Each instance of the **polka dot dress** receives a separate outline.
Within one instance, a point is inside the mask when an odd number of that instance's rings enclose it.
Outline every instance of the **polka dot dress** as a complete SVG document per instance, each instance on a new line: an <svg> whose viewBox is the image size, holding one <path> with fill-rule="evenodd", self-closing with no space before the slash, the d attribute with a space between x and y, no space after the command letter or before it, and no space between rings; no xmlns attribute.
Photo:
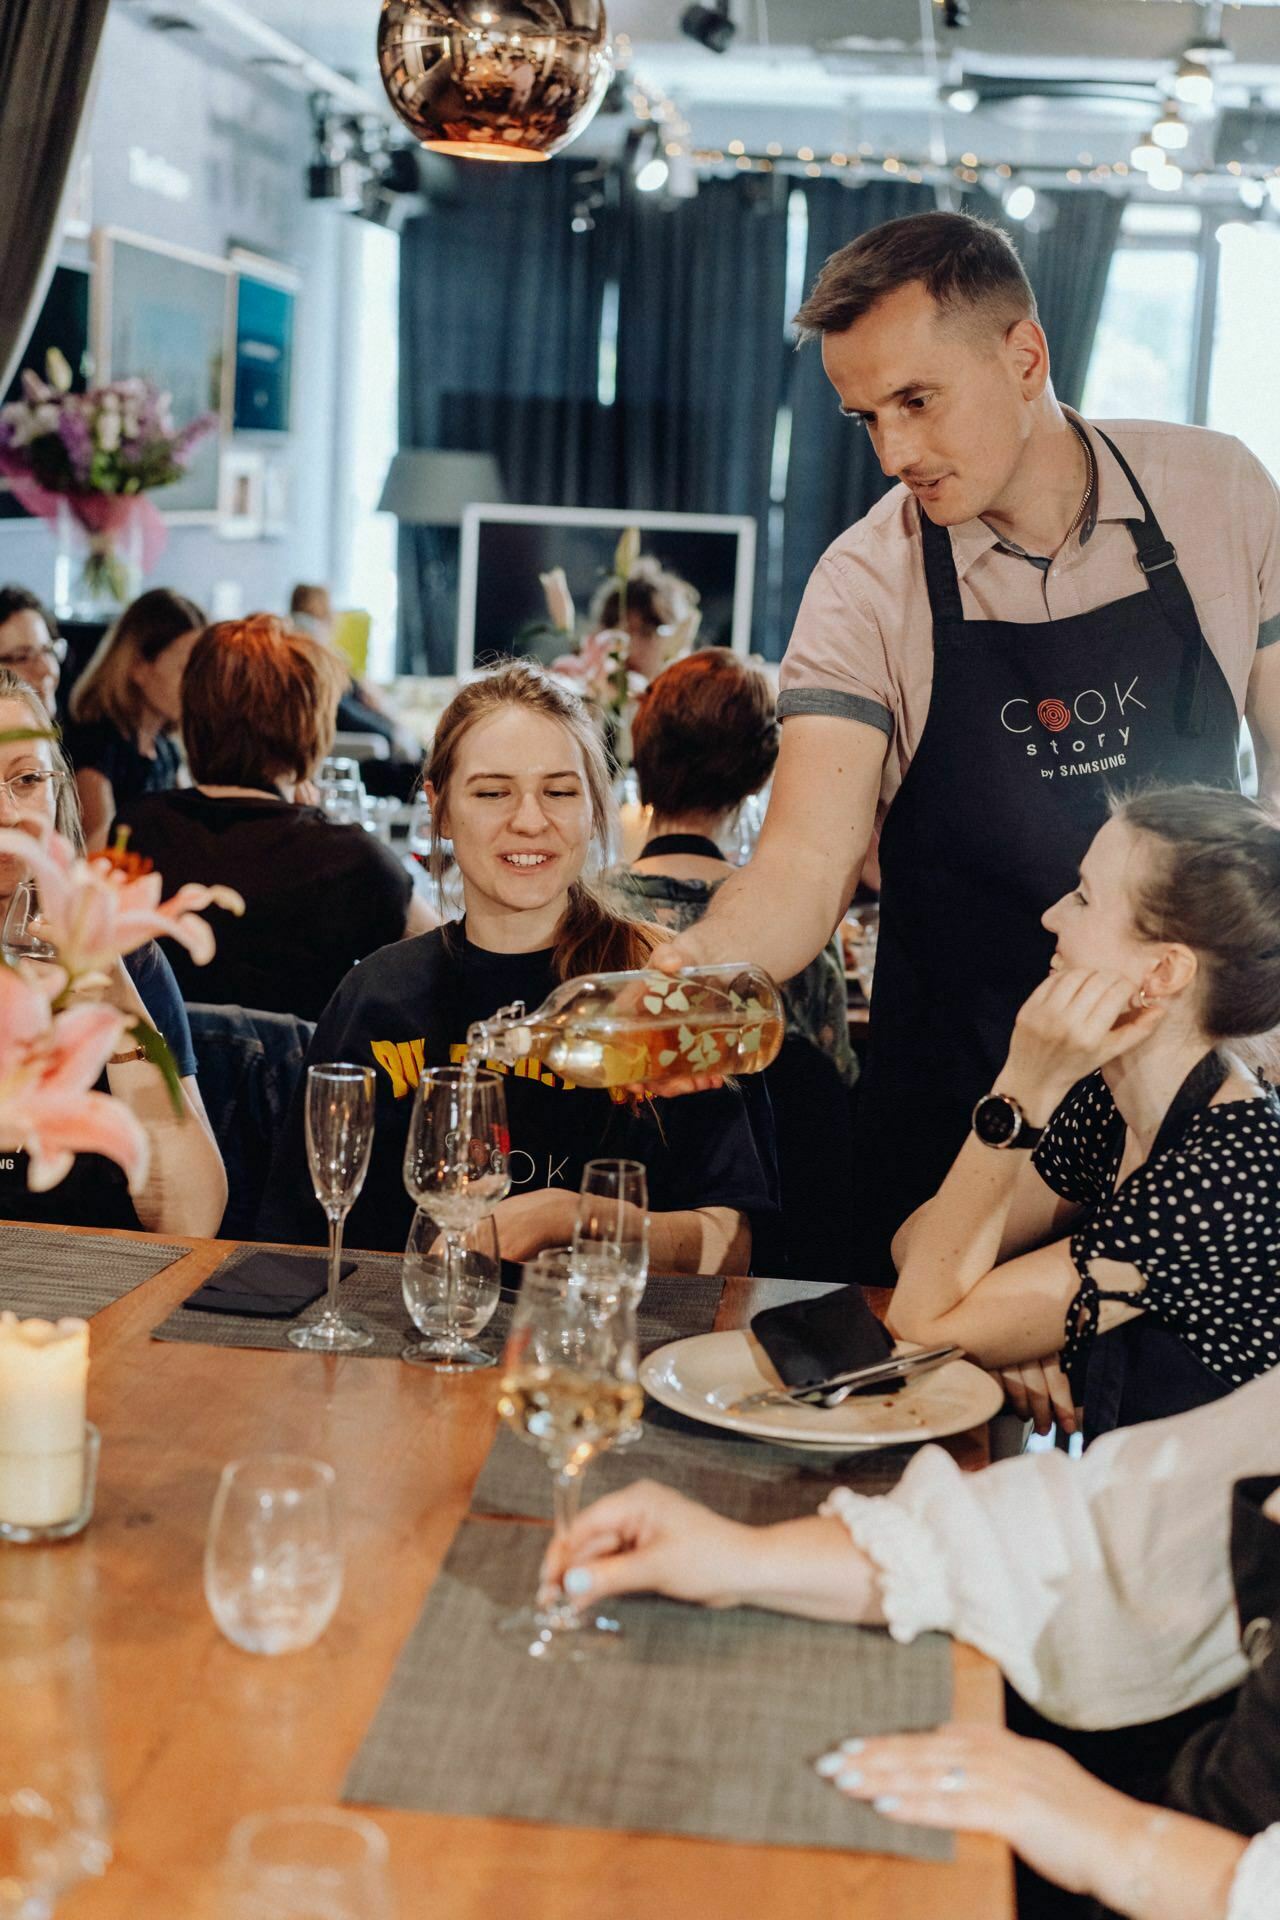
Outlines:
<svg viewBox="0 0 1280 1920"><path fill-rule="evenodd" d="M1082 1284L1067 1314L1063 1364L1075 1379L1096 1329L1100 1300L1130 1300L1174 1334L1228 1387L1236 1387L1280 1364L1280 1102L1272 1088L1261 1098L1225 1102L1195 1112L1177 1142L1136 1169L1116 1191L1126 1128L1100 1073L1080 1082L1053 1116L1034 1154L1036 1169L1054 1192L1091 1210L1070 1238L1071 1253ZM1131 1264L1143 1275L1145 1289L1131 1294L1098 1288L1089 1263L1100 1258Z"/></svg>

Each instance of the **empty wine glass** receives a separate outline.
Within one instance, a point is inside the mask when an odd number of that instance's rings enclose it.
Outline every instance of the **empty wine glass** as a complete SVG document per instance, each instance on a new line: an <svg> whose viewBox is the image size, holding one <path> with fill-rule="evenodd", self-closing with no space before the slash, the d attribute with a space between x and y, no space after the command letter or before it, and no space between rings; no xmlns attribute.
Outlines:
<svg viewBox="0 0 1280 1920"><path fill-rule="evenodd" d="M638 1306L647 1280L649 1224L647 1181L644 1166L638 1160L600 1158L585 1163L572 1238L573 1252L586 1262L605 1257L632 1293L633 1303Z"/></svg>
<svg viewBox="0 0 1280 1920"><path fill-rule="evenodd" d="M543 1254L525 1266L505 1355L498 1411L515 1433L543 1451L554 1477L554 1523L557 1536L571 1528L578 1509L582 1477L592 1458L615 1442L640 1417L644 1394L638 1382L634 1304L628 1288L618 1286L616 1274L600 1279L576 1265L572 1253ZM584 1659L619 1643L618 1621L598 1611L580 1612L562 1598L520 1610L499 1622L500 1636L542 1661Z"/></svg>
<svg viewBox="0 0 1280 1920"><path fill-rule="evenodd" d="M219 1629L236 1645L252 1653L276 1654L308 1648L324 1633L337 1607L343 1585L343 1559L337 1533L334 1470L324 1462L279 1453L231 1462L223 1469L208 1528L204 1560L204 1587L209 1608Z"/></svg>
<svg viewBox="0 0 1280 1920"><path fill-rule="evenodd" d="M252 1815L239 1821L228 1836L223 1868L224 1920L393 1920L395 1909L388 1864L389 1850L385 1834L368 1818L338 1808L305 1807Z"/></svg>
<svg viewBox="0 0 1280 1920"><path fill-rule="evenodd" d="M373 1333L359 1319L344 1320L337 1308L343 1224L363 1185L369 1164L374 1126L375 1077L371 1069L345 1062L313 1066L308 1069L305 1120L308 1160L315 1194L327 1217L329 1228L329 1266L326 1304L320 1319L288 1329L288 1340L302 1349L332 1353L354 1351L372 1345Z"/></svg>
<svg viewBox="0 0 1280 1920"><path fill-rule="evenodd" d="M0 1913L18 1920L48 1920L60 1896L87 1877L104 1872L110 1860L109 1819L98 1730L92 1655L88 1641L53 1609L31 1600L0 1599L0 1722Z"/></svg>
<svg viewBox="0 0 1280 1920"><path fill-rule="evenodd" d="M322 809L328 818L338 824L362 824L364 816L365 791L359 763L353 757L331 756L322 763L316 781Z"/></svg>
<svg viewBox="0 0 1280 1920"><path fill-rule="evenodd" d="M411 805L406 850L414 861L425 870L429 869L433 832L430 800L424 792L419 792L414 798Z"/></svg>
<svg viewBox="0 0 1280 1920"><path fill-rule="evenodd" d="M470 1343L492 1319L500 1294L501 1268L497 1227L491 1215L479 1221L462 1236L460 1260L455 1274L450 1275L445 1239L428 1215L418 1208L410 1229L401 1270L404 1300L415 1326L428 1338L406 1346L400 1356L409 1363L446 1367L482 1367L494 1364L494 1357Z"/></svg>
<svg viewBox="0 0 1280 1920"><path fill-rule="evenodd" d="M600 1158L588 1162L584 1168L571 1247L578 1266L605 1279L611 1270L616 1283L627 1289L637 1310L648 1278L649 1213L646 1171L638 1160ZM638 1419L620 1434L615 1444L620 1448L636 1444L643 1438L643 1423Z"/></svg>
<svg viewBox="0 0 1280 1920"><path fill-rule="evenodd" d="M404 1159L404 1184L411 1198L443 1233L446 1290L442 1306L447 1324L457 1324L457 1301L464 1288L463 1267L467 1234L492 1213L510 1190L509 1143L504 1089L497 1073L464 1067L425 1068L419 1078ZM464 1343L446 1359L433 1364L459 1368L489 1364L489 1357Z"/></svg>

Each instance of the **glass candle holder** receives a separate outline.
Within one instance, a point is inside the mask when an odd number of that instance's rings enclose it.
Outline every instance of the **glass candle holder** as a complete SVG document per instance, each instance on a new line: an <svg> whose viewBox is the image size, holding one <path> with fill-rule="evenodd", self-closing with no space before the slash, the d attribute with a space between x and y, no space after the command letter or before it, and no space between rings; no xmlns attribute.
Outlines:
<svg viewBox="0 0 1280 1920"><path fill-rule="evenodd" d="M32 1454L0 1451L0 1541L16 1544L34 1544L71 1538L85 1529L93 1513L100 1448L100 1431L91 1423L85 1421L81 1446L74 1451Z"/></svg>

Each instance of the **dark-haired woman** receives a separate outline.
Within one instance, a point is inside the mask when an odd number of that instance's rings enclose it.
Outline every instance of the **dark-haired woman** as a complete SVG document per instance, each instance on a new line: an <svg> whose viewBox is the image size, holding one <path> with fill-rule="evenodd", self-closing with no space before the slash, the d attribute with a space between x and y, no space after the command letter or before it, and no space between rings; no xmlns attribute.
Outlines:
<svg viewBox="0 0 1280 1920"><path fill-rule="evenodd" d="M54 713L66 643L60 639L54 616L39 598L24 588L10 585L0 588L0 668L14 674L33 689L50 715Z"/></svg>
<svg viewBox="0 0 1280 1920"><path fill-rule="evenodd" d="M439 723L426 773L437 834L449 838L464 890L465 920L380 950L350 974L322 1015L308 1058L368 1063L376 1072L377 1111L372 1164L347 1226L350 1245L395 1249L403 1247L413 1213L401 1172L414 1086L422 1067L460 1059L469 1025L516 999L536 1008L558 982L579 974L643 966L660 934L608 910L583 877L589 857L608 843L611 821L607 773L598 737L582 705L534 667L516 663L469 685L456 696ZM583 1164L601 1155L638 1158L647 1165L652 1213L651 1264L666 1272L746 1271L750 1250L750 1216L772 1211L772 1188L737 1093L728 1089L694 1100L634 1104L568 1083L547 1069L506 1079L513 1191L496 1212L501 1252L515 1262L570 1239ZM324 1223L308 1177L300 1103L296 1103L273 1167L260 1225L264 1238L319 1241Z"/></svg>
<svg viewBox="0 0 1280 1920"><path fill-rule="evenodd" d="M1280 1363L1280 1102L1240 1059L1240 1043L1280 1026L1280 832L1257 805L1240 794L1185 788L1150 792L1118 806L1081 863L1079 885L1043 916L1058 942L1050 973L1018 1015L1006 1065L975 1110L973 1129L937 1196L902 1227L894 1246L900 1274L890 1319L896 1334L925 1342L955 1341L986 1366L1027 1368L1042 1418L1052 1404L1068 1429L1082 1406L1085 1436L1184 1410L1221 1397Z"/></svg>
<svg viewBox="0 0 1280 1920"><path fill-rule="evenodd" d="M652 810L648 841L630 868L613 877L626 906L677 932L700 917L733 869L718 844L744 802L764 787L776 764L781 736L768 677L723 648L707 648L676 662L662 671L639 703L632 725L633 757L642 802ZM784 987L789 1035L810 1041L830 1055L846 1087L856 1082L858 1064L849 1041L844 964L835 941Z"/></svg>
<svg viewBox="0 0 1280 1920"><path fill-rule="evenodd" d="M181 683L187 660L206 618L197 605L171 589L155 588L144 593L125 609L104 637L72 691L69 704L71 718L63 742L74 767L88 850L102 849L118 806L142 793L161 792L177 786L183 761L176 733L181 719Z"/></svg>

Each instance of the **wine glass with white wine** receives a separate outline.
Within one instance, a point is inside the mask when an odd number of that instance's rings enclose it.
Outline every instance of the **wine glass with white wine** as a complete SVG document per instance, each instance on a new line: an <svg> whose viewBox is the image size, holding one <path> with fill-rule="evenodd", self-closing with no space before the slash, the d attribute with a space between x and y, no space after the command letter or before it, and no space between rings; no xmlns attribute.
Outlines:
<svg viewBox="0 0 1280 1920"><path fill-rule="evenodd" d="M633 1296L612 1271L595 1275L576 1264L571 1251L543 1254L525 1266L505 1355L498 1411L517 1436L542 1450L554 1478L554 1522L557 1536L570 1530L578 1510L583 1474L593 1458L612 1445L639 1419L644 1400L639 1381ZM524 1608L500 1621L499 1634L508 1643L543 1661L587 1659L619 1644L619 1623L597 1610L579 1611L562 1598Z"/></svg>

